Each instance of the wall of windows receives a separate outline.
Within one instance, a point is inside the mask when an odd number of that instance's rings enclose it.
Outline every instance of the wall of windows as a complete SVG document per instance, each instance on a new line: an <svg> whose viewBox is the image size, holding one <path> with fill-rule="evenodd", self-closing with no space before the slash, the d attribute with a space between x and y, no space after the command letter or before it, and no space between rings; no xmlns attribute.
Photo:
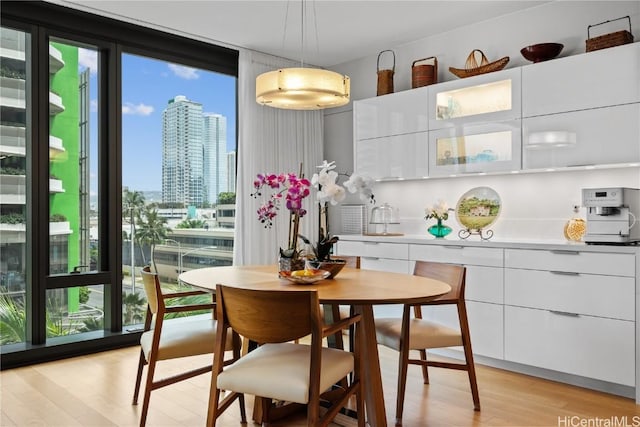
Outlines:
<svg viewBox="0 0 640 427"><path fill-rule="evenodd" d="M210 163L222 152L232 151L235 157L237 51L224 48L42 2L5 2L2 6L0 88L0 276L0 335L1 369L137 343L140 333L126 326L139 322L144 300L131 307L131 301L140 295L138 271L146 263L152 263L153 246L166 244L174 227L186 220L210 233L215 227L215 214L209 215L205 208L212 208L213 172L219 165ZM222 107L197 100L195 95L217 90L212 80L220 81L232 94L225 124L234 130L218 132L202 114L202 126L196 129L197 117L180 126L181 132L189 133L190 155L200 151L199 176L179 176L190 192L201 192L179 202L185 215L168 221L157 213L163 206L163 132L170 133L162 114L170 99L192 98L206 109L202 112L224 117ZM162 80L163 92L156 87L141 88L134 80L152 65L200 77L199 83L182 78L183 86ZM175 272L203 261L195 256L198 248L192 247L166 259L176 263ZM223 142L201 136L205 135L233 135ZM135 129L140 126L146 129L146 136ZM225 234L224 245L234 244Z"/></svg>

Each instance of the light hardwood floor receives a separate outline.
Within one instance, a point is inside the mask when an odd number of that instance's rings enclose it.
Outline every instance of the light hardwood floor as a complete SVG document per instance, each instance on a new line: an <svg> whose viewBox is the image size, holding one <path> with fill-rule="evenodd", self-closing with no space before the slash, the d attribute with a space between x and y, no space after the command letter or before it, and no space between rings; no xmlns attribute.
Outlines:
<svg viewBox="0 0 640 427"><path fill-rule="evenodd" d="M640 408L631 400L484 366L477 366L478 381L482 411L474 413L466 373L440 369L430 369L430 385L423 386L419 367L410 365L405 406L404 427L436 426L558 426L562 427L587 426L640 426ZM93 355L9 370L0 372L0 384L1 426L136 426L139 418L139 406L132 406L131 401L139 348L133 347ZM203 426L205 422L210 375L204 375L152 392L147 426ZM397 353L380 346L380 353L388 421L391 427L394 419ZM218 424L223 427L240 426L237 406L228 410ZM165 362L161 372L170 372L183 367L173 362ZM277 426L299 426L304 424L299 419L280 422ZM203 362L202 358L194 358L193 364Z"/></svg>

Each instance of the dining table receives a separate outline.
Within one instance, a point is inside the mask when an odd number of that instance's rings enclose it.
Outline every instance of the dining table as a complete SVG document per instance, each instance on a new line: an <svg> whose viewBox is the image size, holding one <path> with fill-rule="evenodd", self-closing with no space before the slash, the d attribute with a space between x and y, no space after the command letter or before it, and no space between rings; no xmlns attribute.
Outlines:
<svg viewBox="0 0 640 427"><path fill-rule="evenodd" d="M390 304L418 304L429 301L452 290L449 285L439 280L408 274L378 271L345 267L336 277L311 283L300 284L279 277L277 265L246 265L242 266L231 266L209 267L186 271L179 275L179 282L215 293L216 284L246 289L299 291L297 290L316 290L321 304L351 305L355 312L361 314L360 328L364 339L364 348L362 352L363 376L362 380L365 392L366 418L370 426L385 427L387 424L373 310L373 305Z"/></svg>

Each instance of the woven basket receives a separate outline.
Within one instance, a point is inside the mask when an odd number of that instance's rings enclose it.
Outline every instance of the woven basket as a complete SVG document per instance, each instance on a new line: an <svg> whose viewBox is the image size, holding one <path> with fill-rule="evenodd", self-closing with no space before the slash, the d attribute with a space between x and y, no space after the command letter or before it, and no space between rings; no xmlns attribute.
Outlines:
<svg viewBox="0 0 640 427"><path fill-rule="evenodd" d="M588 26L588 39L585 41L586 45L586 52L589 52L606 48L632 43L634 38L631 32L631 26L630 17L626 16L612 20L605 21L600 23ZM627 18L629 26L629 31L625 30L615 32L592 38L590 36L590 30L592 27Z"/></svg>
<svg viewBox="0 0 640 427"><path fill-rule="evenodd" d="M393 79L395 70L395 53L391 50L384 50L379 53L377 61L377 96L393 93L394 91ZM386 52L391 52L393 55L393 65L392 69L388 69L380 70L380 59L381 55Z"/></svg>
<svg viewBox="0 0 640 427"><path fill-rule="evenodd" d="M474 49L467 58L465 65L465 69L461 69L452 67L449 67L449 71L458 77L463 78L474 76L491 72L498 71L504 68L510 60L508 56L490 63L482 51L478 49ZM478 65L475 55L476 51L480 53L481 57L480 65Z"/></svg>
<svg viewBox="0 0 640 427"><path fill-rule="evenodd" d="M434 56L425 58L414 61L411 68L412 74L412 88L416 88L426 86L437 82L438 69L438 65L437 58ZM416 65L416 63L423 61L431 60L433 58L433 64L426 64Z"/></svg>

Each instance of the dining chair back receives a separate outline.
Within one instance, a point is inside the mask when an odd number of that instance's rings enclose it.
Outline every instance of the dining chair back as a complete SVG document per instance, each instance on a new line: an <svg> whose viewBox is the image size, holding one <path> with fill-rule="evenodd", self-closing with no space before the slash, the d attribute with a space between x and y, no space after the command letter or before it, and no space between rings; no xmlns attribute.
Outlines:
<svg viewBox="0 0 640 427"><path fill-rule="evenodd" d="M148 304L143 331L140 341L141 348L132 405L137 405L144 366L148 365L140 422L140 427L146 424L151 392L156 389L211 371L212 364L160 379L153 378L159 361L212 353L214 352L217 332L217 323L214 317L215 298L211 293L204 291L189 291L173 293L163 293L157 274L151 272L148 266L142 270L143 285ZM199 296L206 297L207 302L178 305L165 303L173 299ZM231 335L219 354L220 359L224 358L224 351L233 350L235 357L239 357L240 341L233 342ZM208 309L208 314L199 314L190 318L184 318L172 320L165 319L166 314L194 312Z"/></svg>
<svg viewBox="0 0 640 427"><path fill-rule="evenodd" d="M329 307L331 311L331 321L346 318L354 314L353 308L347 305L331 304ZM345 267L360 269L361 260L360 256L348 256L334 255L331 259L340 260L345 260L346 262ZM337 348L344 349L343 331L341 331L335 335L332 341L334 346ZM354 344L353 339L353 327L349 327L349 348L353 348ZM328 317L327 309L323 307L325 319Z"/></svg>
<svg viewBox="0 0 640 427"><path fill-rule="evenodd" d="M480 411L480 405L465 302L466 267L457 265L422 261L415 261L414 275L435 279L446 283L451 287L451 291L420 305L404 305L402 319L386 318L376 319L376 335L379 344L399 351L399 361L396 408L396 423L401 424L404 402L408 364L421 365L424 383L429 384L428 366L454 369L467 371L475 410ZM456 306L460 328L455 329L424 319L422 313L422 306L439 305L450 304ZM427 360L427 349L452 347L463 346L465 359L464 363ZM418 350L420 359L410 358L410 350ZM411 308L413 308L413 318L411 318Z"/></svg>
<svg viewBox="0 0 640 427"><path fill-rule="evenodd" d="M229 327L235 333L260 345L227 367L220 360L215 358L211 386L211 397L209 405L208 426L215 426L218 418L231 404L235 399L244 399L244 394L254 395L261 406L261 419L253 421L266 422L278 417L278 412L287 413L285 406L273 407L272 400L307 405L307 422L309 426L327 426L352 395L356 395L358 414L363 414L364 406L360 380L361 372L359 339L353 353L321 346L323 338L360 321L360 314L326 326L321 318L317 290L274 291L245 289L216 285L218 325L217 347L222 348ZM333 385L345 377L354 371L354 381L345 389L333 389ZM320 405L321 398L330 397L333 404L322 414ZM310 345L290 342L310 334ZM358 426L364 426L364 416L360 415ZM220 402L222 389L226 394Z"/></svg>

